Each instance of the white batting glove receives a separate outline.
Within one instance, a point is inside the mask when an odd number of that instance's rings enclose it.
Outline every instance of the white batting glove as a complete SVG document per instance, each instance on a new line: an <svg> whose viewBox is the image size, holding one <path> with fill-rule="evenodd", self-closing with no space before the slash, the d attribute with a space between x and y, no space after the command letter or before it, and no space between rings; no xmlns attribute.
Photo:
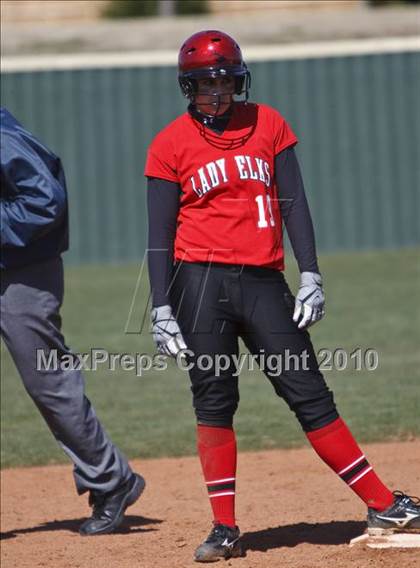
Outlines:
<svg viewBox="0 0 420 568"><path fill-rule="evenodd" d="M159 353L165 354L174 357L182 350L187 348L178 325L172 313L172 309L168 304L151 309L151 315L153 338L156 344Z"/></svg>
<svg viewBox="0 0 420 568"><path fill-rule="evenodd" d="M301 280L295 303L295 308L293 316L293 321L297 323L299 320L298 328L303 329L312 325L321 319L325 313L324 306L325 302L325 298L322 286L322 278L320 274L311 272L301 272Z"/></svg>

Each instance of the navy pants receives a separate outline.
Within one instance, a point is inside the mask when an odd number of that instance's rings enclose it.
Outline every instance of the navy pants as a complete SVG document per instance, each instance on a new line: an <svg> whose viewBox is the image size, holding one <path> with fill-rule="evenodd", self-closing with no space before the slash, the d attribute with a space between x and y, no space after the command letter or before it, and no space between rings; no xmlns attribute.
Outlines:
<svg viewBox="0 0 420 568"><path fill-rule="evenodd" d="M187 358L191 368L189 372L192 385L193 401L198 423L222 426L231 426L239 399L237 368L234 357L238 355L238 339L242 338L250 353L255 355L257 361L262 362L261 368L272 384L277 395L283 398L297 417L305 431L310 431L328 424L338 417L332 393L327 386L320 371L308 332L299 330L293 320L294 300L282 272L265 268L234 265L183 262L176 266L174 280L171 290L171 303L177 320L190 353ZM223 370L217 367L216 358L225 354L230 361L229 367ZM281 363L275 366L276 359Z"/></svg>

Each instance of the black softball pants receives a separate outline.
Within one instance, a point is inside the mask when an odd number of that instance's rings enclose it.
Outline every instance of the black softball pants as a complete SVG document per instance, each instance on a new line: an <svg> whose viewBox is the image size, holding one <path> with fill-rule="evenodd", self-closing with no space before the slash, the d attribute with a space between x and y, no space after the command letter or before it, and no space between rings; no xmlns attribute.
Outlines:
<svg viewBox="0 0 420 568"><path fill-rule="evenodd" d="M266 268L234 265L183 262L176 265L174 280L171 287L171 301L173 310L188 348L187 362L192 385L193 403L198 422L206 425L230 426L239 401L237 359L239 350L238 339L242 338L250 353L254 355L261 368L272 384L277 395L283 398L294 413L305 431L311 431L328 424L338 417L332 393L327 386L320 371L308 332L299 330L293 320L294 300L282 272ZM222 366L215 362L223 356Z"/></svg>

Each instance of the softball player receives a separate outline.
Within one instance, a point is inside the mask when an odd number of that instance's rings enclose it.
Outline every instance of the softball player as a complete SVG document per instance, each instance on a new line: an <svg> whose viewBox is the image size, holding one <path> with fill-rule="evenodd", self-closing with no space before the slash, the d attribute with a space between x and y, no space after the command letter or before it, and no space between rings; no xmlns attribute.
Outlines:
<svg viewBox="0 0 420 568"><path fill-rule="evenodd" d="M153 299L152 318L154 337L160 352L174 356L187 345L194 406L197 419L197 446L214 517L213 527L208 537L195 551L195 560L204 562L241 555L240 531L236 525L234 509L236 466L236 442L232 424L239 398L234 359L238 354L238 337L242 338L252 355L306 355L305 364L278 374L263 363L262 368L278 395L284 399L295 414L315 451L367 505L369 529L420 529L420 509L418 502L399 492L392 493L380 480L337 411L332 394L319 370L307 328L324 316L324 295L317 261L313 227L294 147L298 139L283 117L272 107L248 102L250 74L235 40L220 31L203 31L186 40L179 53L179 81L182 92L190 100L189 109L160 132L150 145L145 171L148 181L149 242L149 269ZM295 299L292 295L284 278L284 252L282 242L282 222L286 226L301 275L301 283ZM204 353L215 361L216 356L225 355L231 363L223 371L207 364L205 370L196 363Z"/></svg>

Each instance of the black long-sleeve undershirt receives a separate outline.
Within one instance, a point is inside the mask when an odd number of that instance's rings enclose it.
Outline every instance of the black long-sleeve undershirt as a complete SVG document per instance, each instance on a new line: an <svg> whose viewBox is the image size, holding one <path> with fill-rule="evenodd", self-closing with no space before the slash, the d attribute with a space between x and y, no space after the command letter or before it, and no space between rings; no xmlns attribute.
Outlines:
<svg viewBox="0 0 420 568"><path fill-rule="evenodd" d="M148 220L148 267L152 293L153 307L169 304L167 293L171 278L174 256L174 244L177 226L177 219L180 206L181 190L179 184L158 178L148 178L147 185Z"/></svg>
<svg viewBox="0 0 420 568"><path fill-rule="evenodd" d="M181 190L179 184L158 178L148 178L147 191L149 230L148 258L149 274L153 296L153 307L164 305L169 303L167 292L171 279L173 263L173 253L180 202ZM316 255L314 232L299 165L293 148L289 147L278 154L275 160L275 176L278 189L282 217L290 239L295 257L300 271L319 272Z"/></svg>
<svg viewBox="0 0 420 568"><path fill-rule="evenodd" d="M278 154L275 160L275 177L280 203L282 218L286 228L300 272L319 272L316 253L315 238L312 220L305 192L299 164L293 147L289 147Z"/></svg>

